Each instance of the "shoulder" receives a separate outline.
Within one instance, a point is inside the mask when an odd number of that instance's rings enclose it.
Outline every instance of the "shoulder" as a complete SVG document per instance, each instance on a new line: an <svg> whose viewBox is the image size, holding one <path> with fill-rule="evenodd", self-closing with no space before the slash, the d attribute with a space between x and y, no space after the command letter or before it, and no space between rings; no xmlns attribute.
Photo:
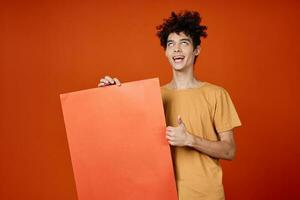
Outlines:
<svg viewBox="0 0 300 200"><path fill-rule="evenodd" d="M219 103L217 102L222 102L226 100L230 99L230 96L226 89L224 87L214 84L206 82L205 87L203 87L202 92L203 96L205 96L206 100L212 104L213 105L215 105Z"/></svg>
<svg viewBox="0 0 300 200"><path fill-rule="evenodd" d="M205 92L213 94L216 94L227 93L226 89L221 86L211 83L207 82L206 81L203 87L203 90L205 90Z"/></svg>

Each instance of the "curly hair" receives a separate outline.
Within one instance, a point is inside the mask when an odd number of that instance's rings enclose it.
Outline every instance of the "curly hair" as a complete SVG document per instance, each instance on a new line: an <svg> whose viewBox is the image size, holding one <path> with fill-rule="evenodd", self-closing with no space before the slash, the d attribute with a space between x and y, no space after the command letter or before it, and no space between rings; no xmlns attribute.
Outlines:
<svg viewBox="0 0 300 200"><path fill-rule="evenodd" d="M183 11L178 13L172 12L171 11L171 15L168 19L164 19L164 23L156 27L157 31L156 35L159 37L161 46L165 49L166 49L168 36L172 33L177 33L178 35L181 31L182 32L186 35L191 37L193 44L194 49L199 45L201 44L201 37L207 37L207 32L206 34L207 26L204 26L200 25L201 21L201 19L200 14L196 11Z"/></svg>

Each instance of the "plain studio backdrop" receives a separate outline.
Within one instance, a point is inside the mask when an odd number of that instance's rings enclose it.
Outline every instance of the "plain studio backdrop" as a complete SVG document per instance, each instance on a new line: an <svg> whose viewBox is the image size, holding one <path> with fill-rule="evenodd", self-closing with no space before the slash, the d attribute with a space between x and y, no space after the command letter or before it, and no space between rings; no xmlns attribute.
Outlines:
<svg viewBox="0 0 300 200"><path fill-rule="evenodd" d="M300 1L255 1L251 0L239 1L196 0L124 1L6 1L0 3L0 83L1 93L0 104L1 108L0 145L0 200L31 199L46 200L51 199L76 200L75 186L60 102L58 94L96 87L100 77L111 75L118 78L123 82L159 77L162 85L171 80L171 69L155 34L155 27L162 23L162 19L168 17L171 11L188 10L198 10L203 18L203 23L208 26L208 37L202 41L202 50L196 64L196 74L199 79L223 86L229 91L244 125L236 130L237 156L233 162L222 161L224 176L224 185L227 199L232 200L299 199L299 139L299 73L300 67L299 34Z"/></svg>

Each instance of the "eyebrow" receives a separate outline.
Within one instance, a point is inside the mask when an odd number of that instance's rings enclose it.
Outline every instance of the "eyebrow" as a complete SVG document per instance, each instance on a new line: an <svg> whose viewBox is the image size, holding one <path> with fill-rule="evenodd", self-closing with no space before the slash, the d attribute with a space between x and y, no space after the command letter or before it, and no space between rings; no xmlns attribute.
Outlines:
<svg viewBox="0 0 300 200"><path fill-rule="evenodd" d="M184 39L180 39L180 41L186 41L190 42L192 41L188 38L182 38Z"/></svg>
<svg viewBox="0 0 300 200"><path fill-rule="evenodd" d="M180 41L186 41L190 42L192 41L188 38L184 38L179 40ZM174 40L167 40L167 44L169 42L174 42Z"/></svg>

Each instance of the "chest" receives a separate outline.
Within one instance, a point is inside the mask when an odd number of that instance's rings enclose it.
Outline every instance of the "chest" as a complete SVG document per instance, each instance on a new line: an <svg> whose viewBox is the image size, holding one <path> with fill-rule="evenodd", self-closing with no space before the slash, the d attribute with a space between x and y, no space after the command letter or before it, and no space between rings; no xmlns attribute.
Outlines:
<svg viewBox="0 0 300 200"><path fill-rule="evenodd" d="M171 94L163 96L163 102L166 120L167 124L172 126L176 125L177 116L180 115L184 120L189 122L193 124L206 123L212 121L214 115L215 105L214 101L207 96L200 93L196 95L187 95Z"/></svg>

